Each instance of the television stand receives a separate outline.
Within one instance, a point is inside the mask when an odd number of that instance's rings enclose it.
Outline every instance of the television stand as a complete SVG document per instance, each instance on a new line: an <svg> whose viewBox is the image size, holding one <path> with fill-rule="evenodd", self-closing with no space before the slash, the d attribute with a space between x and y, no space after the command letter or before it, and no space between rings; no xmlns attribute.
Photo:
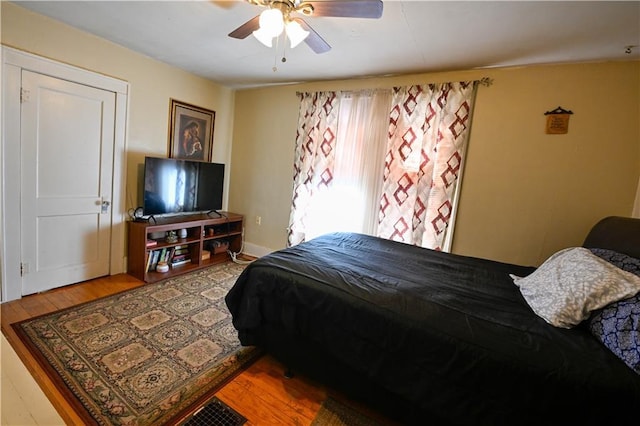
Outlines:
<svg viewBox="0 0 640 426"><path fill-rule="evenodd" d="M225 216L216 210L209 210L211 211L207 212L207 216L208 216L212 213L214 213L219 217L223 217Z"/></svg>
<svg viewBox="0 0 640 426"><path fill-rule="evenodd" d="M127 272L136 278L149 283L154 282L226 261L232 259L228 252L238 252L242 249L243 227L243 216L235 213L213 211L220 217L209 217L211 212L167 217L155 217L153 223L146 221L128 221L128 259ZM155 268L162 255L169 258L169 272L158 272ZM178 236L177 240L165 238L170 233Z"/></svg>

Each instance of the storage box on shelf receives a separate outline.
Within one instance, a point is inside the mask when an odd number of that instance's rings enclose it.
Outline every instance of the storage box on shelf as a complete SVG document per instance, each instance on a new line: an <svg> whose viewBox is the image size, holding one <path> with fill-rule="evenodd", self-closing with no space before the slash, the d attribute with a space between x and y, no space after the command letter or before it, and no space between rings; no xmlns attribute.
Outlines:
<svg viewBox="0 0 640 426"><path fill-rule="evenodd" d="M202 214L166 217L162 217L149 221L128 221L128 273L133 276L146 282L153 282L201 268L230 259L228 251L240 252L242 245L243 215L220 211L221 216ZM166 263L169 267L167 272L157 272L158 263Z"/></svg>

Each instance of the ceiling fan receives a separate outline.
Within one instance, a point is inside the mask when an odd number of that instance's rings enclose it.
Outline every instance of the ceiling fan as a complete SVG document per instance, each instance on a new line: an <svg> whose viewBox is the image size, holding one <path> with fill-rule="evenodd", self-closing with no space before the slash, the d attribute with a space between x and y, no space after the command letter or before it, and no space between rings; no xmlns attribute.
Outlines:
<svg viewBox="0 0 640 426"><path fill-rule="evenodd" d="M382 17L383 5L382 0L315 0L310 1L292 0L247 0L249 3L268 8L227 35L242 40L252 34L261 42L270 48L274 38L284 33L289 40L292 48L296 46L303 41L316 53L323 53L328 51L332 48L322 37L301 18L294 15L299 14L308 17L337 17L370 18L376 19Z"/></svg>

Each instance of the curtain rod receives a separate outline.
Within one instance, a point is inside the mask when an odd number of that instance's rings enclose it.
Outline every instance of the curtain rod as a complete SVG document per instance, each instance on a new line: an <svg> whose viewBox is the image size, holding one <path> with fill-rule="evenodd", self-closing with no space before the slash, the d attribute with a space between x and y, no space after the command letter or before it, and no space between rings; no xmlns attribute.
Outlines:
<svg viewBox="0 0 640 426"><path fill-rule="evenodd" d="M493 83L494 79L490 77L482 77L482 78L478 80L473 80L479 82L477 83L486 87L490 87ZM296 91L296 95L299 96L307 92L304 92ZM366 90L385 90L383 89L363 89Z"/></svg>

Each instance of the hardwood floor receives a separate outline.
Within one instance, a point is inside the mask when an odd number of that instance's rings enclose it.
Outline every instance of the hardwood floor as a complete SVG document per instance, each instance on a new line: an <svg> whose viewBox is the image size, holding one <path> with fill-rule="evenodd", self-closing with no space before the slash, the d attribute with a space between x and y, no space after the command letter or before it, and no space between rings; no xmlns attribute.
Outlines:
<svg viewBox="0 0 640 426"><path fill-rule="evenodd" d="M248 419L247 425L308 425L312 422L326 397L330 395L345 400L338 394L301 376L297 376L291 379L284 378L284 367L274 359L266 354L217 392L217 397ZM83 425L81 420L22 344L10 325L15 322L41 315L140 286L144 283L126 274L121 274L72 285L1 304L1 331L25 366L64 421L70 425ZM348 402L379 421L388 422L372 410L353 402Z"/></svg>

